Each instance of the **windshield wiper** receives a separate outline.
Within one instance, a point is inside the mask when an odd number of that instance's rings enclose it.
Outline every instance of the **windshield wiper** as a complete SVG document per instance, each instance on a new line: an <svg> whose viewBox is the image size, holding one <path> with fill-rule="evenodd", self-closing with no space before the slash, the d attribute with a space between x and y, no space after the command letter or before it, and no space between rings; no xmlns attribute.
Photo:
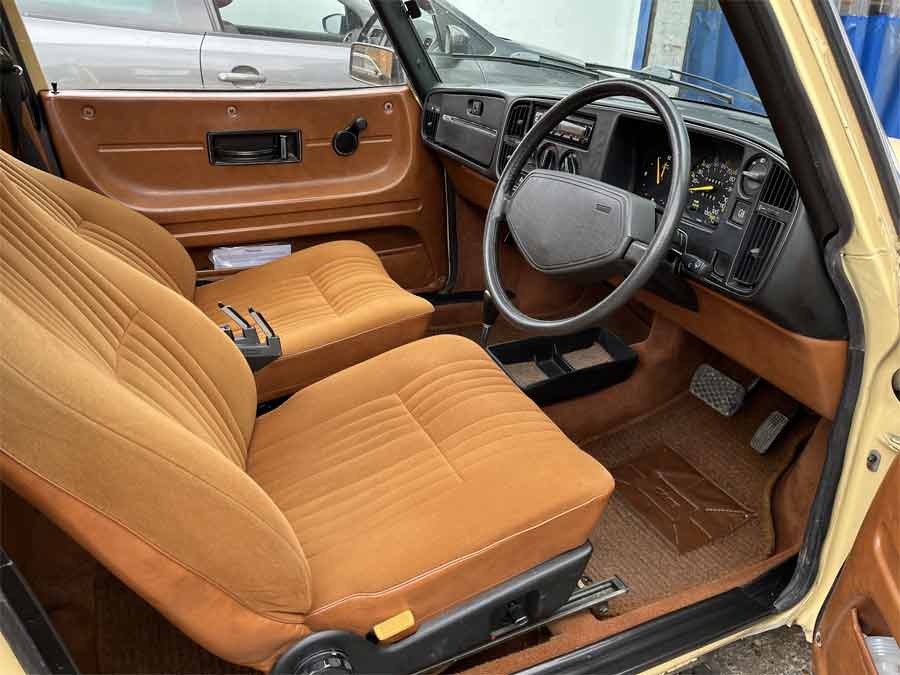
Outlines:
<svg viewBox="0 0 900 675"><path fill-rule="evenodd" d="M734 97L729 95L701 85L683 81L672 76L673 71L667 68L656 66L638 70L602 64L586 63L585 67L596 73L600 73L608 75L611 73L626 74L642 80L688 88L721 100L731 105L734 101Z"/></svg>
<svg viewBox="0 0 900 675"><path fill-rule="evenodd" d="M711 84L736 95L750 100L761 105L763 101L757 96L748 92L726 85L714 79L698 75L685 71L674 69L667 69L671 73L677 74L682 77L688 77Z"/></svg>
<svg viewBox="0 0 900 675"><path fill-rule="evenodd" d="M596 79L597 75L596 71L580 64L561 59L551 58L529 51L518 52L521 56L480 55L452 53L444 55L454 58L464 60L489 61L511 63L534 67L545 67L584 75L592 79Z"/></svg>

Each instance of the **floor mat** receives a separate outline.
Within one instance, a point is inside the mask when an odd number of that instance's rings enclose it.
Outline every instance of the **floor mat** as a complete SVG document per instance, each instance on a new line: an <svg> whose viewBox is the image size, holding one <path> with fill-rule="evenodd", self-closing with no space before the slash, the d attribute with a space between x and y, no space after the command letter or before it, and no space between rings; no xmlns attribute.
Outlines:
<svg viewBox="0 0 900 675"><path fill-rule="evenodd" d="M702 475L670 448L663 446L611 471L620 497L683 555L714 542L729 535L756 515L736 502L707 478Z"/></svg>
<svg viewBox="0 0 900 675"><path fill-rule="evenodd" d="M663 459L688 465L686 481L694 481L699 489L714 490L706 495L744 510L749 517L734 515L742 521L703 535L707 540L682 551L634 505L627 487L615 491L599 523L590 536L595 550L586 570L593 578L605 578L618 573L631 588L631 592L609 604L612 614L620 614L695 585L713 582L733 571L769 557L775 548L770 504L773 487L804 441L811 435L814 419L800 415L785 431L765 456L758 455L749 445L756 428L774 410L790 413L796 406L786 395L763 383L748 398L743 408L731 418L724 418L686 391L659 410L582 446L606 466L615 475L630 475L628 467L641 466L645 457L666 448L672 453ZM661 508L674 509L674 503Z"/></svg>

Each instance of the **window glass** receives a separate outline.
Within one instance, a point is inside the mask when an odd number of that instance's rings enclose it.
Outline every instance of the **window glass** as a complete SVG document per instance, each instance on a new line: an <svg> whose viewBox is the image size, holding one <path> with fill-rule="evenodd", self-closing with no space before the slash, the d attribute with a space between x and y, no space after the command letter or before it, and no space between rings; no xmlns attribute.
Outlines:
<svg viewBox="0 0 900 675"><path fill-rule="evenodd" d="M224 32L292 39L315 40L334 42L350 42L374 13L368 1L352 0L306 0L299 2L292 0L213 0L221 18Z"/></svg>
<svg viewBox="0 0 900 675"><path fill-rule="evenodd" d="M876 109L887 135L894 138L900 138L900 0L842 0L840 7L841 20Z"/></svg>
<svg viewBox="0 0 900 675"><path fill-rule="evenodd" d="M17 4L23 17L41 18L115 26L120 26L144 29L189 32L203 32L211 29L211 22L208 10L201 0L17 0Z"/></svg>
<svg viewBox="0 0 900 675"><path fill-rule="evenodd" d="M62 90L85 89L150 90L214 90L234 92L261 90L329 90L399 84L406 80L397 60L383 78L370 81L351 75L351 47L367 27L377 25L377 17L368 0L16 0L47 80Z"/></svg>

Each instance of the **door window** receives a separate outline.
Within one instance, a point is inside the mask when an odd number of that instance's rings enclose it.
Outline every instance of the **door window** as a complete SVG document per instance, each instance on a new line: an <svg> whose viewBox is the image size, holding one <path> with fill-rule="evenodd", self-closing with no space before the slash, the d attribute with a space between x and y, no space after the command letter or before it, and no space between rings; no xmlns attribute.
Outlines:
<svg viewBox="0 0 900 675"><path fill-rule="evenodd" d="M303 90L341 89L377 86L375 82L363 81L350 75L351 47L378 18L368 0L215 0L211 0L219 29L204 40L202 51L203 86L208 89ZM376 83L386 85L402 83L404 77L400 74Z"/></svg>
<svg viewBox="0 0 900 675"><path fill-rule="evenodd" d="M369 1L308 0L297 2L293 0L212 0L221 20L221 30L225 32L274 38L343 43L352 41L366 22L374 13Z"/></svg>
<svg viewBox="0 0 900 675"><path fill-rule="evenodd" d="M195 0L16 0L21 14L26 18L59 20L82 23L163 31L202 33L211 29L210 14L202 1Z"/></svg>

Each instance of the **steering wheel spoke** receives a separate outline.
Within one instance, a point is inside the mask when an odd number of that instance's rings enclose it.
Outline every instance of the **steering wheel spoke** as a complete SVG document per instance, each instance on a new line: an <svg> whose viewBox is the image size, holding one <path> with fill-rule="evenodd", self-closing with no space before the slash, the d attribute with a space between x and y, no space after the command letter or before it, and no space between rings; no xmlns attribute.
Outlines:
<svg viewBox="0 0 900 675"><path fill-rule="evenodd" d="M690 147L687 129L671 99L652 85L631 79L609 79L587 85L557 103L531 128L511 157L499 181L485 222L484 257L486 283L501 314L517 328L541 334L563 334L591 327L623 305L647 282L665 257L687 201L689 183ZM654 203L619 187L583 176L539 169L530 172L517 188L513 190L524 165L547 134L570 115L586 105L610 96L632 96L649 104L661 118L667 130L672 149L672 180L666 208L657 227ZM545 274L574 276L591 283L633 267L624 282L595 306L574 317L550 321L533 319L516 308L506 294L500 277L497 247L500 224L505 222L525 259L535 269Z"/></svg>

